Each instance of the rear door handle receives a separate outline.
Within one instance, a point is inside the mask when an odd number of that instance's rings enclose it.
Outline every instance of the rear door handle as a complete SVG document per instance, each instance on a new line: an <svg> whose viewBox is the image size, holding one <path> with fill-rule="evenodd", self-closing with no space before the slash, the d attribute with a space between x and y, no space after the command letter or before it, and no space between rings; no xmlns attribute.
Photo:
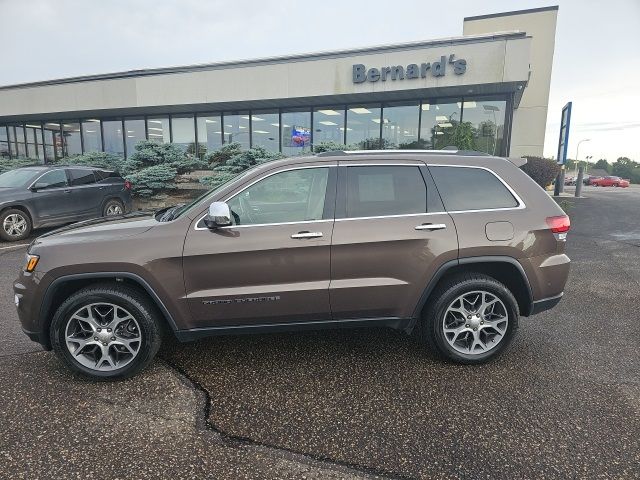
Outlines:
<svg viewBox="0 0 640 480"><path fill-rule="evenodd" d="M415 227L415 230L426 230L430 231L446 229L446 224L437 224L425 223L427 224L422 224Z"/></svg>
<svg viewBox="0 0 640 480"><path fill-rule="evenodd" d="M292 234L291 237L293 239L305 239L318 238L323 237L323 233L321 232L317 232L301 231L296 234Z"/></svg>
<svg viewBox="0 0 640 480"><path fill-rule="evenodd" d="M66 189L65 188L64 193L70 193L73 191L70 189Z"/></svg>

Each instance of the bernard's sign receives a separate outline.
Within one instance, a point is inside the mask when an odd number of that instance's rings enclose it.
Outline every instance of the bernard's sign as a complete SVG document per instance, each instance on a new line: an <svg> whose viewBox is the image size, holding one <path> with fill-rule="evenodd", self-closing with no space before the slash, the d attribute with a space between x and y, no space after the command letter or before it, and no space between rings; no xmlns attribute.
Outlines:
<svg viewBox="0 0 640 480"><path fill-rule="evenodd" d="M394 81L398 80L424 78L429 74L435 77L445 76L448 65L455 75L460 75L465 73L467 65L466 59L456 59L454 53L448 56L441 56L439 61L418 64L414 63L405 66L400 65L367 68L364 64L354 64L352 68L352 77L353 83L373 82L390 80Z"/></svg>

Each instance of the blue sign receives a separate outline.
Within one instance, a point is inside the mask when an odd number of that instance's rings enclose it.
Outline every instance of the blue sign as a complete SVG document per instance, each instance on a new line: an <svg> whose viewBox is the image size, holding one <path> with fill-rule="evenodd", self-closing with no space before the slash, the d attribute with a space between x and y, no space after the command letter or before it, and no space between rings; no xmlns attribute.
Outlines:
<svg viewBox="0 0 640 480"><path fill-rule="evenodd" d="M568 148L569 136L572 102L569 102L563 107L562 112L558 149L557 162L560 166L566 164Z"/></svg>
<svg viewBox="0 0 640 480"><path fill-rule="evenodd" d="M311 129L307 127L293 126L291 132L291 147L305 147L310 145L311 135Z"/></svg>

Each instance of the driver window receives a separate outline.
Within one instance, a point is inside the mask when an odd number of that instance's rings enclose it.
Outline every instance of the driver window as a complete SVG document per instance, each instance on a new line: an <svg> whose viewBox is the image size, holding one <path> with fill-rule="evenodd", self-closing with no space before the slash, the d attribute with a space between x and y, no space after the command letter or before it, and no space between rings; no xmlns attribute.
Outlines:
<svg viewBox="0 0 640 480"><path fill-rule="evenodd" d="M64 170L53 170L42 175L33 186L35 188L39 190L45 189L67 187L67 179L66 174Z"/></svg>
<svg viewBox="0 0 640 480"><path fill-rule="evenodd" d="M249 187L228 201L232 216L232 220L235 225L248 225L322 220L329 169L325 167L318 167L285 171L270 176Z"/></svg>

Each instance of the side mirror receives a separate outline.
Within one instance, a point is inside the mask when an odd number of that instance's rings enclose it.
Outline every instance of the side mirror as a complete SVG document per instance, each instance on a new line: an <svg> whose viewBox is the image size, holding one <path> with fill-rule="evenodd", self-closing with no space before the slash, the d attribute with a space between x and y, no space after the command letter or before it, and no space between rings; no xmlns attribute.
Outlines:
<svg viewBox="0 0 640 480"><path fill-rule="evenodd" d="M225 202L214 202L210 205L208 214L204 218L204 222L207 227L211 229L232 225L231 219L231 215L229 207Z"/></svg>

